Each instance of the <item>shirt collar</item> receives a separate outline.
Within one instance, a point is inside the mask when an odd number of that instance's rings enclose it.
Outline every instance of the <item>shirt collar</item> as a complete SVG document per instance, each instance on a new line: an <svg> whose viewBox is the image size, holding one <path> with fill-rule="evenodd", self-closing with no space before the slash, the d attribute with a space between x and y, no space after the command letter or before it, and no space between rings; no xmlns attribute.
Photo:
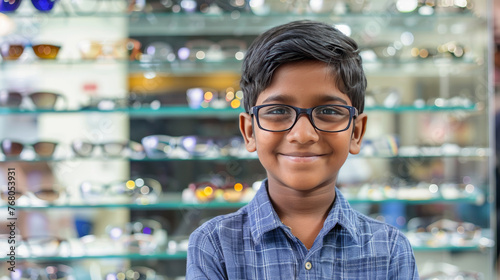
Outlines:
<svg viewBox="0 0 500 280"><path fill-rule="evenodd" d="M265 233L280 227L286 228L281 222L271 203L267 189L267 178L262 183L260 188L256 193L255 197L248 203L248 211L251 233L255 243L258 244ZM324 236L338 224L344 228L349 234L355 243L359 242L356 224L356 214L340 191L336 187L336 199L332 208L329 213L322 229L320 235Z"/></svg>

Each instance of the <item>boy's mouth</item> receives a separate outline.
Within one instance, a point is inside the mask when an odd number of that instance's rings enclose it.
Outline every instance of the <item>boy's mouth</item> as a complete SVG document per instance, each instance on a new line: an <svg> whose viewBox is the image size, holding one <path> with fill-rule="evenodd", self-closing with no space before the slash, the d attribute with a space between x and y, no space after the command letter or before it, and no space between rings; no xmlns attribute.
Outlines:
<svg viewBox="0 0 500 280"><path fill-rule="evenodd" d="M309 153L295 152L297 153L292 153L280 154L281 156L290 161L295 162L303 162L301 163L311 162L319 159L324 154Z"/></svg>

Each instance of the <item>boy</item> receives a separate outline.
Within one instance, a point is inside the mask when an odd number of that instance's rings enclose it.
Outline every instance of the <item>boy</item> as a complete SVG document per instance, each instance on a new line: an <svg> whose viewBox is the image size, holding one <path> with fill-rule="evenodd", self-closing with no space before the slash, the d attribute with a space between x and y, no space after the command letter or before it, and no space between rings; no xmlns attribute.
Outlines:
<svg viewBox="0 0 500 280"><path fill-rule="evenodd" d="M243 63L243 71L240 85L244 93L245 113L240 114L240 127L248 152L256 151L260 161L267 173L267 177L251 202L235 213L217 217L204 224L190 235L187 259L187 279L247 279L358 279L362 280L377 279L419 279L411 246L403 234L393 227L365 216L353 210L335 186L338 173L349 153L358 154L368 118L363 112L366 81L357 44L353 40L327 24L309 21L297 21L273 28L259 36L250 47Z"/></svg>

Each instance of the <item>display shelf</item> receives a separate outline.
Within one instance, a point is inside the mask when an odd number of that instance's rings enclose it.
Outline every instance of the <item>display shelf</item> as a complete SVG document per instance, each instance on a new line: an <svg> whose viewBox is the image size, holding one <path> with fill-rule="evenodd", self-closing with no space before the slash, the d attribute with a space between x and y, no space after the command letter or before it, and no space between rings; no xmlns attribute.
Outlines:
<svg viewBox="0 0 500 280"><path fill-rule="evenodd" d="M183 202L179 193L171 193L162 197L158 202L146 204L130 203L88 203L82 202L70 204L46 205L16 205L15 208L19 210L46 210L66 208L69 209L94 208L125 208L137 210L145 210L160 209L164 210L197 209L236 209L245 206L247 202L236 202L214 201L203 203L191 203ZM439 196L427 199L397 199L393 198L377 199L368 199L364 198L348 197L349 204L380 204L396 202L409 205L422 204L452 204L456 203L473 204L483 203L484 199L484 194L480 191L465 197L459 197L450 199ZM0 208L7 208L7 205L1 205Z"/></svg>
<svg viewBox="0 0 500 280"><path fill-rule="evenodd" d="M94 60L88 59L60 59L48 60L34 59L22 61L13 60L5 61L0 60L0 68L7 69L13 69L27 67L71 67L88 66L103 67L111 65L128 65L130 73L154 72L165 73L172 75L180 75L195 74L200 75L218 72L222 72L241 73L241 61L234 59L228 59L220 61L191 61L187 60L183 61L178 60L171 62L166 61L162 62L146 62L115 59L98 59ZM439 59L427 58L429 59L383 59L372 61L364 61L364 67L367 74L373 74L389 76L406 76L410 74L419 77L434 77L442 73L444 68L449 74L456 73L465 73L479 69L483 66L481 61L445 58Z"/></svg>
<svg viewBox="0 0 500 280"><path fill-rule="evenodd" d="M394 29L403 30L407 28L425 31L433 30L437 24L443 24L448 26L457 25L469 28L473 28L485 22L487 19L480 19L475 15L469 12L459 13L436 14L427 16L417 14L389 13L382 12L370 13L347 13L340 15L330 14L311 14L275 13L259 16L249 13L234 12L234 13L209 14L195 13L191 14L157 13L146 14L140 13L132 14L129 18L130 36L141 36L160 35L164 36L183 35L202 35L206 36L215 35L257 35L270 28L290 21L307 19L327 22L347 24L354 30L358 27L361 31L367 23L371 23L375 20L384 27L389 26Z"/></svg>
<svg viewBox="0 0 500 280"><path fill-rule="evenodd" d="M367 74L371 74L397 76L406 76L411 74L417 77L434 77L442 73L444 69L452 73L464 73L482 68L481 62L463 59L434 59L430 58L428 59L383 59L372 61L365 61L363 64ZM217 72L228 72L241 73L241 61L234 59L227 59L219 61L187 61L159 62L146 62L134 61L129 64L129 71L132 73L137 73L149 71L169 73L173 75L202 74Z"/></svg>
<svg viewBox="0 0 500 280"><path fill-rule="evenodd" d="M237 157L226 156L210 157L192 157L182 158L176 157L154 158L146 158L112 157L95 156L85 157L35 158L5 158L0 155L0 162L48 162L93 161L119 161L142 162L165 162L169 161L173 162L186 161L230 161L239 160L243 161L248 160L256 160L258 159L256 155L252 155ZM353 156L350 158L381 159L385 159L389 160L398 159L425 158L455 158L477 160L481 160L487 157L491 156L491 152L488 148L476 147L472 147L460 148L451 152L431 151L429 150L440 150L442 147L425 147L421 148L415 147L415 151L407 154L392 155L383 153L379 154L362 154Z"/></svg>
<svg viewBox="0 0 500 280"><path fill-rule="evenodd" d="M186 259L187 252L166 253L142 254L135 253L129 254L121 254L99 255L93 255L71 256L57 256L35 257L16 257L16 260L21 261L21 260L38 261L47 261L62 262L82 260L95 259L119 259L142 260L151 260L155 259L162 260L182 260ZM2 261L7 260L7 258L2 257L0 260Z"/></svg>
<svg viewBox="0 0 500 280"><path fill-rule="evenodd" d="M147 117L151 116L156 117L182 118L186 117L197 118L213 117L222 118L236 118L239 114L243 112L243 108L225 108L221 109L209 108L192 109L188 107L180 105L181 106L165 106L158 108L143 107L139 108L120 108L105 110L96 108L80 109L58 110L41 109L33 110L10 108L0 108L0 115L27 114L70 114L93 113L123 113L133 117ZM369 106L365 107L365 111L379 111L391 113L422 112L437 112L466 111L471 112L483 110L483 106L474 104L466 106L419 106L405 105L393 107L375 106Z"/></svg>
<svg viewBox="0 0 500 280"><path fill-rule="evenodd" d="M185 260L187 256L187 252L183 251L172 253L163 252L147 254L140 254L136 253L126 254L93 255L69 256L24 257L16 257L17 261L27 260L37 262L47 261L62 262L83 260L96 259L118 259L141 260ZM411 246L415 251L426 252L424 251L433 252L444 252L446 251L450 252L482 251L492 246L487 244L487 246L478 244L479 245L455 246ZM2 256L1 261L7 260L8 259Z"/></svg>
<svg viewBox="0 0 500 280"><path fill-rule="evenodd" d="M119 161L142 162L161 162L200 161L232 161L236 160L240 161L253 160L258 160L257 155L253 156L231 157L224 156L222 157L199 157L179 158L175 157L157 158L142 158L142 159L123 157L78 157L56 158L8 158L8 159L0 157L0 162L66 162L89 161ZM462 148L460 151L452 153L431 153L417 152L405 155L398 155L376 154L351 156L353 158L378 159L384 159L391 160L395 159L428 158L454 158L476 160L480 160L490 156L491 152L486 148Z"/></svg>

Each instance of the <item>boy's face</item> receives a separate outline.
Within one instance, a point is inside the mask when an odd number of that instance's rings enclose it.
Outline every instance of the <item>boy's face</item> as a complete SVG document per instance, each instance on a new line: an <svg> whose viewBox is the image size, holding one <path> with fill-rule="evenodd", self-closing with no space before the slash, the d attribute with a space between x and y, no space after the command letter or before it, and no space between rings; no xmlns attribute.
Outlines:
<svg viewBox="0 0 500 280"><path fill-rule="evenodd" d="M359 152L362 138L365 131L367 116L361 113L346 131L332 133L318 131L313 127L306 114L301 115L294 126L290 130L282 132L271 132L262 130L258 126L254 116L243 113L240 116L240 128L246 143L247 150L251 152L256 151L261 162L267 172L269 185L278 185L304 191L321 186L334 186L339 170L344 163L349 153L355 154ZM303 108L309 108L320 105L337 104L352 106L350 99L336 87L334 78L326 64L319 62L300 62L284 65L276 70L271 83L258 97L255 105L274 104L285 104Z"/></svg>

